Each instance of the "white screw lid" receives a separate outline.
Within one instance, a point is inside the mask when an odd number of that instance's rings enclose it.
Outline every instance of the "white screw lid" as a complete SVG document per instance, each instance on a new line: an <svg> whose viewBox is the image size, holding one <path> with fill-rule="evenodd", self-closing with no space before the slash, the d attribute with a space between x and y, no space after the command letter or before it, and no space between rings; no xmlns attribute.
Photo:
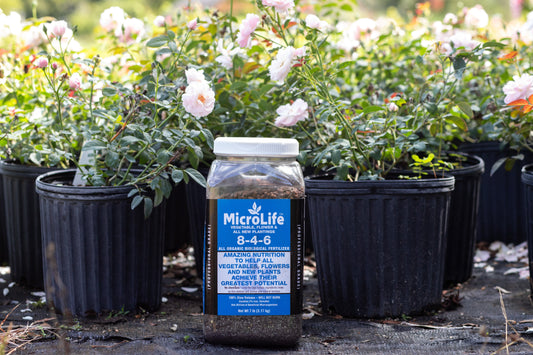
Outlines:
<svg viewBox="0 0 533 355"><path fill-rule="evenodd" d="M260 137L254 138L250 137L220 137L215 139L214 144L214 153L218 155L252 156L292 157L298 156L299 152L299 144L296 139L276 138L264 138Z"/></svg>

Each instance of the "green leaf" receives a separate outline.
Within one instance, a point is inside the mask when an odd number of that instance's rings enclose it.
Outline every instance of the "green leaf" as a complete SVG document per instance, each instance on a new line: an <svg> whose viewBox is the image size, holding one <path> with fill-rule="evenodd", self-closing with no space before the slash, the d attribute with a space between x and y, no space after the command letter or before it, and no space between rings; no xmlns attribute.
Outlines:
<svg viewBox="0 0 533 355"><path fill-rule="evenodd" d="M132 210L136 208L143 200L143 197L139 195L138 195L134 197L131 203L131 208ZM135 188L133 191L137 191ZM131 193L131 190L130 192Z"/></svg>
<svg viewBox="0 0 533 355"><path fill-rule="evenodd" d="M164 149L162 149L158 152L157 157L157 162L160 164L165 164L168 162L172 155L166 150Z"/></svg>
<svg viewBox="0 0 533 355"><path fill-rule="evenodd" d="M224 91L220 93L218 100L219 104L224 107L229 109L233 108L233 104L231 98L232 100L230 93L226 91Z"/></svg>
<svg viewBox="0 0 533 355"><path fill-rule="evenodd" d="M461 102L457 103L457 105L463 113L464 113L470 118L471 118L475 115L474 114L471 107L469 103L465 102Z"/></svg>
<svg viewBox="0 0 533 355"><path fill-rule="evenodd" d="M341 158L341 154L340 150L333 150L331 153L331 160L334 165L338 165L340 162Z"/></svg>
<svg viewBox="0 0 533 355"><path fill-rule="evenodd" d="M183 179L183 171L181 170L176 169L172 171L171 176L172 180L176 183L178 183L182 181Z"/></svg>
<svg viewBox="0 0 533 355"><path fill-rule="evenodd" d="M146 220L150 215L153 209L153 201L148 197L144 197L144 215Z"/></svg>
<svg viewBox="0 0 533 355"><path fill-rule="evenodd" d="M379 106L374 106L370 105L372 106L368 106L363 109L363 113L366 114L374 112L376 112L384 110L384 108Z"/></svg>
<svg viewBox="0 0 533 355"><path fill-rule="evenodd" d="M434 124L431 124L430 129L430 133L432 136L436 136L438 134L440 126L436 123L432 123Z"/></svg>
<svg viewBox="0 0 533 355"><path fill-rule="evenodd" d="M121 146L122 145L130 145L139 141L140 141L140 139L136 137L132 136L125 136L120 139Z"/></svg>
<svg viewBox="0 0 533 355"><path fill-rule="evenodd" d="M499 159L492 165L491 169L490 174L491 177L505 162L507 166L507 164L506 162L508 158L507 157L504 157Z"/></svg>
<svg viewBox="0 0 533 355"><path fill-rule="evenodd" d="M230 86L230 90L233 91L244 91L249 88L248 87L249 83L244 81L236 81Z"/></svg>
<svg viewBox="0 0 533 355"><path fill-rule="evenodd" d="M206 187L206 181L203 175L196 170L191 168L184 169L188 176L189 176L195 181L203 187Z"/></svg>
<svg viewBox="0 0 533 355"><path fill-rule="evenodd" d="M516 159L512 158L508 158L505 163L505 170L507 171L511 171L513 168L516 162Z"/></svg>
<svg viewBox="0 0 533 355"><path fill-rule="evenodd" d="M168 46L171 51L171 52L176 53L180 52L179 51L177 46L175 42L174 43L173 41L168 43Z"/></svg>
<svg viewBox="0 0 533 355"><path fill-rule="evenodd" d="M101 150L105 149L107 148L107 144L104 142L96 140L93 140L86 142L83 144L82 151Z"/></svg>
<svg viewBox="0 0 533 355"><path fill-rule="evenodd" d="M342 10L348 12L353 12L353 10L352 6L346 3L347 4L343 4L340 8Z"/></svg>
<svg viewBox="0 0 533 355"><path fill-rule="evenodd" d="M188 158L190 163L194 168L198 167L199 162L199 158L194 149L190 147L187 148L187 149L189 153Z"/></svg>
<svg viewBox="0 0 533 355"><path fill-rule="evenodd" d="M431 102L426 102L425 104L424 102L424 106L428 111L428 113L432 115L436 115L438 112L438 107L435 103Z"/></svg>
<svg viewBox="0 0 533 355"><path fill-rule="evenodd" d="M130 190L128 194L128 198L132 197L133 196L139 192L137 189L134 189Z"/></svg>
<svg viewBox="0 0 533 355"><path fill-rule="evenodd" d="M349 166L347 165L343 165L339 167L337 167L337 171L336 178L338 178L340 180L347 180L347 178L349 171Z"/></svg>
<svg viewBox="0 0 533 355"><path fill-rule="evenodd" d="M460 117L454 116L455 115L450 115L446 117L446 121L457 126L458 128L463 130L466 131L468 130L467 124L466 124L465 120Z"/></svg>
<svg viewBox="0 0 533 355"><path fill-rule="evenodd" d="M455 75L457 79L461 79L466 68L466 63L464 59L460 57L455 57L453 60L453 66L455 71Z"/></svg>
<svg viewBox="0 0 533 355"><path fill-rule="evenodd" d="M113 151L108 151L106 155L105 156L105 161L108 166L112 168L115 168L119 166L120 160L119 154Z"/></svg>
<svg viewBox="0 0 533 355"><path fill-rule="evenodd" d="M482 48L504 48L506 45L502 43L495 41L487 41L489 42L485 42L482 46Z"/></svg>
<svg viewBox="0 0 533 355"><path fill-rule="evenodd" d="M160 182L160 188L165 198L169 198L173 188L171 183L166 179L161 179Z"/></svg>
<svg viewBox="0 0 533 355"><path fill-rule="evenodd" d="M213 149L214 145L214 138L212 134L209 130L204 128L201 131L210 149Z"/></svg>
<svg viewBox="0 0 533 355"><path fill-rule="evenodd" d="M160 47L166 44L167 44L169 39L167 35L161 35L150 39L146 44L147 47L154 48Z"/></svg>
<svg viewBox="0 0 533 355"><path fill-rule="evenodd" d="M163 200L163 193L160 189L156 189L155 191L154 206L156 206L160 205Z"/></svg>
<svg viewBox="0 0 533 355"><path fill-rule="evenodd" d="M114 88L107 87L102 90L102 94L105 96L115 96L117 94L117 90Z"/></svg>

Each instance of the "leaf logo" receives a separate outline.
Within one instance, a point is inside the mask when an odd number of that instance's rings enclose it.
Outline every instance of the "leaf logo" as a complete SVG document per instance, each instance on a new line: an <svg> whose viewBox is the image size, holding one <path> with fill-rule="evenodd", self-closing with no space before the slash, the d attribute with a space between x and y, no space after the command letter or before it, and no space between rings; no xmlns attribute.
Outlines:
<svg viewBox="0 0 533 355"><path fill-rule="evenodd" d="M258 215L261 210L261 206L256 206L258 205L254 202L252 206L252 209L248 209L248 212L253 215Z"/></svg>

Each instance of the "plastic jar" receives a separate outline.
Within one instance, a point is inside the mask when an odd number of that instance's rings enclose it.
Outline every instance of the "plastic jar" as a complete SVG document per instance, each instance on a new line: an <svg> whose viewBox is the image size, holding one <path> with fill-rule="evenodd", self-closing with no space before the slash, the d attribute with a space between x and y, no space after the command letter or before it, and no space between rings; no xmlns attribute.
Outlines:
<svg viewBox="0 0 533 355"><path fill-rule="evenodd" d="M212 164L207 181L207 208L204 262L204 335L206 340L213 343L247 345L294 346L301 336L302 318L303 244L304 182L301 167L295 159L299 151L298 142L293 139L261 138L216 138L213 150L217 158Z"/></svg>

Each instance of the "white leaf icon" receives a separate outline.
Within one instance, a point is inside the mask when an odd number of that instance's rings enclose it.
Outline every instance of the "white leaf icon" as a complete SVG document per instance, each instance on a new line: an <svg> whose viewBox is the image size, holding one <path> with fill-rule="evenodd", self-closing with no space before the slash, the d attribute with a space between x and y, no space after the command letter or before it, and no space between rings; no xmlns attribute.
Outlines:
<svg viewBox="0 0 533 355"><path fill-rule="evenodd" d="M259 214L260 209L261 211L261 206L256 206L258 205L254 202L252 206L252 209L248 209L249 213L255 215Z"/></svg>

